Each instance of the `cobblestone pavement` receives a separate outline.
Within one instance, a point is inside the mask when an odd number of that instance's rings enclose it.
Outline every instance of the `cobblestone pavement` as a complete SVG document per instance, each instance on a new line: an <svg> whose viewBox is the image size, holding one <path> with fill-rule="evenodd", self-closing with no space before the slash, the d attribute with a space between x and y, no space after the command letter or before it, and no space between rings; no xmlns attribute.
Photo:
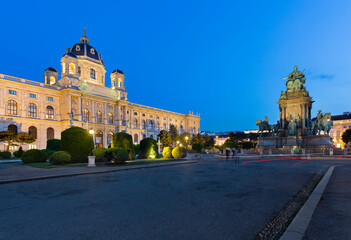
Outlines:
<svg viewBox="0 0 351 240"><path fill-rule="evenodd" d="M198 163L100 174L94 174L6 184L0 186L0 239L217 239L251 239L290 201L316 172L327 169L331 165L344 165L350 163L346 161L327 161L285 160L245 163L237 164L233 161L226 161L222 159L201 159Z"/></svg>

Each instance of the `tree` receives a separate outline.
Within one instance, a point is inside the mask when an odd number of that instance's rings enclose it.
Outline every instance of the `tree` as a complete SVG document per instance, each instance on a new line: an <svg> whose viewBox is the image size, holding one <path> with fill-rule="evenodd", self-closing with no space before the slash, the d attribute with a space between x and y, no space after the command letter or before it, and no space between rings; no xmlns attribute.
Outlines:
<svg viewBox="0 0 351 240"><path fill-rule="evenodd" d="M11 131L4 131L0 132L0 142L5 142L7 145L7 151L9 151L10 146L15 146L19 145L15 143L23 144L26 143L31 143L35 141L32 136L28 134L23 132L17 133L17 134Z"/></svg>
<svg viewBox="0 0 351 240"><path fill-rule="evenodd" d="M185 132L181 134L178 138L178 139L180 142L181 143L187 148L187 146L189 143L191 139L191 137L189 133Z"/></svg>
<svg viewBox="0 0 351 240"><path fill-rule="evenodd" d="M172 142L172 144L174 147L178 138L178 134L177 129L173 124L170 125L169 134L170 135Z"/></svg>
<svg viewBox="0 0 351 240"><path fill-rule="evenodd" d="M234 132L230 132L228 138L229 141L234 142L235 140L235 136Z"/></svg>
<svg viewBox="0 0 351 240"><path fill-rule="evenodd" d="M350 143L351 141L351 129L347 129L342 135L342 141L346 144Z"/></svg>
<svg viewBox="0 0 351 240"><path fill-rule="evenodd" d="M171 146L172 143L172 139L169 133L165 130L161 130L158 136L162 145L163 148L170 146Z"/></svg>

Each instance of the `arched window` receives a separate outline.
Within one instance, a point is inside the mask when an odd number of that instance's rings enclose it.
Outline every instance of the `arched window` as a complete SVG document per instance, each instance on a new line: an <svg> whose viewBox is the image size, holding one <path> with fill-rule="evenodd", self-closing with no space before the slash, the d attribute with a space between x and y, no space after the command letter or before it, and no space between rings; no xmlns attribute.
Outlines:
<svg viewBox="0 0 351 240"><path fill-rule="evenodd" d="M153 135L149 135L151 136L149 137L153 139Z"/></svg>
<svg viewBox="0 0 351 240"><path fill-rule="evenodd" d="M103 135L102 131L97 131L95 135L95 144L96 148L100 148L103 147Z"/></svg>
<svg viewBox="0 0 351 240"><path fill-rule="evenodd" d="M123 85L123 81L121 80L119 80L119 86L121 89Z"/></svg>
<svg viewBox="0 0 351 240"><path fill-rule="evenodd" d="M17 102L13 100L9 100L8 103L7 107L7 111L9 115L17 115Z"/></svg>
<svg viewBox="0 0 351 240"><path fill-rule="evenodd" d="M110 113L108 115L108 124L113 125L113 115L114 114Z"/></svg>
<svg viewBox="0 0 351 240"><path fill-rule="evenodd" d="M97 123L100 123L101 125L102 121L102 115L101 111L98 111L97 114Z"/></svg>
<svg viewBox="0 0 351 240"><path fill-rule="evenodd" d="M37 106L33 103L29 103L28 106L28 116L33 117L37 117Z"/></svg>
<svg viewBox="0 0 351 240"><path fill-rule="evenodd" d="M8 127L8 131L11 131L15 133L16 135L18 133L18 129L16 125L12 124L11 123Z"/></svg>
<svg viewBox="0 0 351 240"><path fill-rule="evenodd" d="M138 120L135 118L133 121L133 128L137 129L138 127Z"/></svg>
<svg viewBox="0 0 351 240"><path fill-rule="evenodd" d="M56 80L54 76L50 76L50 85L57 83L56 82Z"/></svg>
<svg viewBox="0 0 351 240"><path fill-rule="evenodd" d="M107 141L109 145L110 145L113 139L113 135L114 133L113 132L109 132L107 136Z"/></svg>
<svg viewBox="0 0 351 240"><path fill-rule="evenodd" d="M184 126L180 125L180 132L183 133L183 127Z"/></svg>
<svg viewBox="0 0 351 240"><path fill-rule="evenodd" d="M90 69L90 78L95 80L96 78L96 73L94 69Z"/></svg>
<svg viewBox="0 0 351 240"><path fill-rule="evenodd" d="M145 133L144 135L143 133L143 139L147 138L146 137Z"/></svg>
<svg viewBox="0 0 351 240"><path fill-rule="evenodd" d="M69 66L69 73L71 74L75 74L75 65L72 63L70 63Z"/></svg>
<svg viewBox="0 0 351 240"><path fill-rule="evenodd" d="M146 129L146 124L145 120L142 120L142 129Z"/></svg>
<svg viewBox="0 0 351 240"><path fill-rule="evenodd" d="M149 123L150 124L149 129L152 130L154 129L154 121L150 120Z"/></svg>
<svg viewBox="0 0 351 240"><path fill-rule="evenodd" d="M167 130L167 126L165 122L163 125L164 130Z"/></svg>
<svg viewBox="0 0 351 240"><path fill-rule="evenodd" d="M46 118L49 119L53 119L54 117L54 108L53 107L49 105L49 106L46 107Z"/></svg>
<svg viewBox="0 0 351 240"><path fill-rule="evenodd" d="M157 122L157 130L160 130L160 124L161 123Z"/></svg>
<svg viewBox="0 0 351 240"><path fill-rule="evenodd" d="M54 139L54 129L50 127L48 128L47 129L47 140Z"/></svg>
<svg viewBox="0 0 351 240"><path fill-rule="evenodd" d="M89 122L89 110L88 109L84 109L83 111L83 115L82 118L83 116L82 121L85 122Z"/></svg>
<svg viewBox="0 0 351 240"><path fill-rule="evenodd" d="M134 134L134 143L136 143L137 145L138 141L138 134Z"/></svg>
<svg viewBox="0 0 351 240"><path fill-rule="evenodd" d="M62 72L65 73L66 71L66 67L65 63L62 63Z"/></svg>
<svg viewBox="0 0 351 240"><path fill-rule="evenodd" d="M37 128L33 126L29 127L29 132L28 130L29 135L30 135L35 139L37 139Z"/></svg>

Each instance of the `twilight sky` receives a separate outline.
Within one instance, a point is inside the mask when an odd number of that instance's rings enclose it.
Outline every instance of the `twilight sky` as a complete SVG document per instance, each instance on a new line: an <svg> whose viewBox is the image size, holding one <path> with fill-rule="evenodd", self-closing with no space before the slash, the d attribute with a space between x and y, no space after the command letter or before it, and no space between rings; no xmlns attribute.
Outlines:
<svg viewBox="0 0 351 240"><path fill-rule="evenodd" d="M1 4L1 32L0 43L2 47L0 65L0 73L37 81L43 82L43 72L47 67L52 66L61 72L60 60L66 49L79 41L85 27L91 44L103 57L106 69L106 85L110 86L110 73L117 67L124 71L126 78L125 83L129 101L178 112L185 113L192 111L201 113L201 130L219 131L256 129L255 121L267 115L271 123L275 123L279 117L278 100L281 90L285 90L285 83L282 79L290 73L295 65L305 72L307 80L305 85L314 101L312 112L314 117L318 109L336 114L351 110L351 1L344 0L332 1L323 0L297 1L268 0L236 1L101 1L65 1L58 1L7 1Z"/></svg>

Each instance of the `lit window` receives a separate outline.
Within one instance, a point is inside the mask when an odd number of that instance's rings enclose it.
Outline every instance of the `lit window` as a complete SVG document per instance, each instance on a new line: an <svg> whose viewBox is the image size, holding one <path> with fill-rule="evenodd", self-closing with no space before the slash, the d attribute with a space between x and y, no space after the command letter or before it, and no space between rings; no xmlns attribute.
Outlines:
<svg viewBox="0 0 351 240"><path fill-rule="evenodd" d="M10 93L8 94L15 95L16 95L16 91L12 90L7 91Z"/></svg>
<svg viewBox="0 0 351 240"><path fill-rule="evenodd" d="M101 125L102 121L102 114L99 110L97 113L97 123L100 123Z"/></svg>
<svg viewBox="0 0 351 240"><path fill-rule="evenodd" d="M69 66L69 73L71 74L75 74L75 65L72 63L70 63Z"/></svg>
<svg viewBox="0 0 351 240"><path fill-rule="evenodd" d="M53 101L53 98L51 97L47 97L47 101Z"/></svg>
<svg viewBox="0 0 351 240"><path fill-rule="evenodd" d="M46 118L49 119L53 119L54 117L54 108L51 106L47 106L46 109Z"/></svg>
<svg viewBox="0 0 351 240"><path fill-rule="evenodd" d="M29 144L29 148L30 150L33 149L37 149L37 146L34 144Z"/></svg>
<svg viewBox="0 0 351 240"><path fill-rule="evenodd" d="M28 106L28 116L31 117L37 117L37 108L35 104L33 103L29 103Z"/></svg>
<svg viewBox="0 0 351 240"><path fill-rule="evenodd" d="M7 108L9 116L10 115L17 115L17 102L13 100L9 100L8 103Z"/></svg>
<svg viewBox="0 0 351 240"><path fill-rule="evenodd" d="M96 79L96 73L94 69L90 69L90 78L92 79Z"/></svg>
<svg viewBox="0 0 351 240"><path fill-rule="evenodd" d="M30 92L29 97L32 98L36 98L36 95L35 94L31 94Z"/></svg>
<svg viewBox="0 0 351 240"><path fill-rule="evenodd" d="M65 73L66 72L66 68L65 63L62 63L62 72Z"/></svg>
<svg viewBox="0 0 351 240"><path fill-rule="evenodd" d="M50 76L50 83L51 85L56 83L56 80L54 76Z"/></svg>

